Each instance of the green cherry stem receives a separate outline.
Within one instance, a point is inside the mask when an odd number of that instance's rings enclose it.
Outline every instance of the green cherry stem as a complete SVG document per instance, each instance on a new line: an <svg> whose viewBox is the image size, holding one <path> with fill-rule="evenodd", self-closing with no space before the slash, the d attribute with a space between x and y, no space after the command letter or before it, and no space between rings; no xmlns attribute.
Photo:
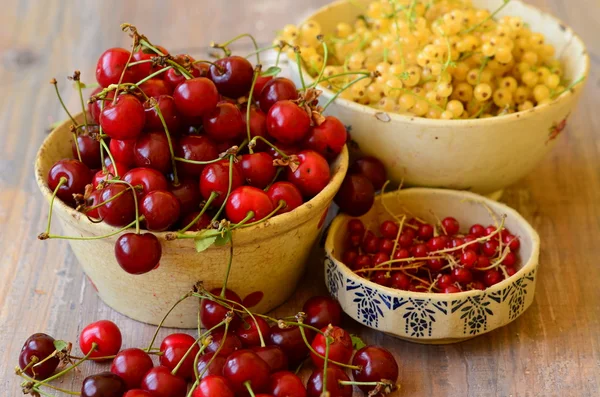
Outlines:
<svg viewBox="0 0 600 397"><path fill-rule="evenodd" d="M75 71L74 77L77 75L78 79L74 81L76 82L79 96L83 114L84 116L84 121L86 128L88 124L87 112L86 111L82 90L82 84L80 80L79 79L80 72L79 71Z"/></svg>
<svg viewBox="0 0 600 397"><path fill-rule="evenodd" d="M57 82L55 78L54 78L50 80L50 83L54 85L55 91L61 105L63 109L66 113L73 123L75 126L77 123L72 115L69 111L64 102L63 101L62 96L61 96L57 86Z"/></svg>
<svg viewBox="0 0 600 397"><path fill-rule="evenodd" d="M124 75L128 68L129 62L130 64L135 49L136 43L136 38L134 35L133 41L132 50L131 50L127 61L121 73L114 96L112 103L115 104L118 96L118 92L124 77Z"/></svg>
<svg viewBox="0 0 600 397"><path fill-rule="evenodd" d="M254 226L259 224L262 223L275 215L280 209L284 208L287 204L284 200L280 200L277 207L263 219L253 222L245 224L240 224L243 223L238 224L240 228L244 228Z"/></svg>
<svg viewBox="0 0 600 397"><path fill-rule="evenodd" d="M213 160L203 161L201 161L191 160L179 157L174 157L175 161L177 161L191 164L204 165L210 164L218 162L222 160L222 158L218 158Z"/></svg>
<svg viewBox="0 0 600 397"><path fill-rule="evenodd" d="M77 236L65 236L49 234L42 234L37 238L43 240L48 239L60 239L82 241L99 240L114 236L134 226L135 225L139 225L139 222L145 218L142 216L125 226L110 233L100 236L81 237Z"/></svg>
<svg viewBox="0 0 600 397"><path fill-rule="evenodd" d="M230 240L229 245L229 253L228 264L227 264L225 276L222 288L221 289L220 296L221 298L225 298L225 294L231 270L233 258L233 240Z"/></svg>
<svg viewBox="0 0 600 397"><path fill-rule="evenodd" d="M260 65L256 65L254 72L253 78L249 93L247 106L246 113L246 126L247 138L249 142L252 140L250 124L250 113L252 102L253 95L256 82L260 74L262 66ZM253 154L253 149L251 146L249 149L250 154Z"/></svg>
<svg viewBox="0 0 600 397"><path fill-rule="evenodd" d="M167 71L168 70L174 68L171 66L167 66L149 75L136 83L134 84L138 87L145 82Z"/></svg>
<svg viewBox="0 0 600 397"><path fill-rule="evenodd" d="M192 227L195 223L199 221L202 216L207 210L212 202L218 196L217 192L212 191L209 197L199 213L190 223L180 230L179 229L178 233L184 233Z"/></svg>
<svg viewBox="0 0 600 397"><path fill-rule="evenodd" d="M203 370L199 375L197 379L202 378L214 360L219 354L223 346L221 343ZM230 313L228 313L224 321L225 322L225 326L222 338L222 341L226 339L228 333L229 327L233 315L230 311Z"/></svg>
<svg viewBox="0 0 600 397"><path fill-rule="evenodd" d="M45 384L62 376L77 367L82 363L88 359L92 353L96 350L98 345L94 342L93 342L90 350L81 360L67 368L49 377L44 380L37 382L36 381L35 387L40 386Z"/></svg>
<svg viewBox="0 0 600 397"><path fill-rule="evenodd" d="M45 234L49 235L50 234L50 230L52 218L54 201L59 189L62 188L60 187L66 183L67 183L67 178L63 177L59 178L59 182L53 192L51 198L49 206L49 212L46 231L45 230Z"/></svg>
<svg viewBox="0 0 600 397"><path fill-rule="evenodd" d="M273 149L285 160L289 159L289 156L287 155L274 145L265 138L261 136L257 136L253 137L249 144L249 147L254 147L256 144L256 140L260 140L264 142L270 147Z"/></svg>
<svg viewBox="0 0 600 397"><path fill-rule="evenodd" d="M116 199L121 196L121 195L126 194L129 189L127 189L116 194L110 198L106 200L91 207L87 208L86 212L87 211L88 212L101 206L104 205L109 202ZM140 189L143 187L140 185L136 185L136 187Z"/></svg>
<svg viewBox="0 0 600 397"><path fill-rule="evenodd" d="M258 45L256 39L252 35L247 33L243 33L222 44L211 43L211 47L221 49L225 52L226 56L231 56L231 51L226 47L236 41L244 37L250 38L253 43L257 60L257 64L260 64L260 57L259 53L260 53Z"/></svg>
<svg viewBox="0 0 600 397"><path fill-rule="evenodd" d="M225 324L226 320L223 320L218 324L206 331L198 337L192 345L188 349L184 355L173 369L171 373L171 374L175 376L180 368L183 364L185 360L191 353L195 345L197 345L201 340L207 336L213 331L219 327Z"/></svg>
<svg viewBox="0 0 600 397"><path fill-rule="evenodd" d="M167 312L161 320L156 329L152 339L151 340L146 350L148 351L152 350L154 342L155 342L159 332L162 326L167 318L170 314L177 306L178 305L186 299L190 297L193 293L190 291L184 295L177 301L175 303Z"/></svg>
<svg viewBox="0 0 600 397"><path fill-rule="evenodd" d="M230 195L232 190L233 174L233 165L234 157L233 155L229 155L229 173L228 190L224 200L222 204L217 212L214 216L211 221L211 223L217 220L223 211Z"/></svg>
<svg viewBox="0 0 600 397"><path fill-rule="evenodd" d="M80 395L80 393L60 388L50 384L45 384L44 386L66 394L73 395ZM17 374L29 382L35 382L35 379L32 378L22 373ZM36 391L41 392L40 390L36 390Z"/></svg>
<svg viewBox="0 0 600 397"><path fill-rule="evenodd" d="M245 386L248 392L251 397L257 397L252 389L250 381L246 381L245 383L244 381L244 386Z"/></svg>
<svg viewBox="0 0 600 397"><path fill-rule="evenodd" d="M139 209L138 200L136 191L134 187L131 183L125 181L119 180L110 180L112 181L107 181L108 183L119 184L123 184L129 187L131 190L133 196L134 202L135 212L135 216L136 234L140 234L140 230Z"/></svg>
<svg viewBox="0 0 600 397"><path fill-rule="evenodd" d="M262 52L277 48L280 46L276 44L269 46L260 48L252 52L244 57L245 58L249 58L252 56Z"/></svg>
<svg viewBox="0 0 600 397"><path fill-rule="evenodd" d="M113 164L113 169L114 175L115 177L119 177L118 169L117 168L116 163L108 146L102 138L100 141L100 143L101 147L105 149L111 161L111 164Z"/></svg>
<svg viewBox="0 0 600 397"><path fill-rule="evenodd" d="M101 160L102 170L106 170L105 159L104 154L105 146L102 145L103 141L103 130L101 125L99 125L99 130L100 154ZM101 101L100 105L101 111L102 113L104 109L104 101Z"/></svg>
<svg viewBox="0 0 600 397"><path fill-rule="evenodd" d="M179 182L173 146L172 139L166 123L161 111L159 107L157 102L154 107L160 119L164 129L166 135L170 153L173 172L173 183L175 186L179 185Z"/></svg>
<svg viewBox="0 0 600 397"><path fill-rule="evenodd" d="M275 183L282 172L283 172L284 168L285 167L277 167L276 174L269 184L263 189L265 192L268 191L271 186Z"/></svg>
<svg viewBox="0 0 600 397"><path fill-rule="evenodd" d="M323 387L323 391L326 395L328 394L327 387L327 371L329 358L330 344L330 340L329 336L325 335L325 341L326 345L325 350L325 354L323 364L323 377L322 381Z"/></svg>
<svg viewBox="0 0 600 397"><path fill-rule="evenodd" d="M238 223L232 225L231 230L233 230L241 227L245 225L246 223L247 222L255 216L255 214L253 211L249 211L244 219L243 219Z"/></svg>

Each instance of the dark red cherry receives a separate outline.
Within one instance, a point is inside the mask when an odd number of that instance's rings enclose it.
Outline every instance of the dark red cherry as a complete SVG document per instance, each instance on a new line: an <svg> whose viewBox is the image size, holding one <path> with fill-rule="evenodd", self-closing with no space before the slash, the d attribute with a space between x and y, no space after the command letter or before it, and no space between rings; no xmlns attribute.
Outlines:
<svg viewBox="0 0 600 397"><path fill-rule="evenodd" d="M211 222L211 217L205 213L203 213L199 220L194 223L191 227L186 230L191 231L189 232L202 230L208 228ZM195 211L186 215L181 219L180 224L180 228L186 227L188 225L196 218L200 211Z"/></svg>
<svg viewBox="0 0 600 397"><path fill-rule="evenodd" d="M101 320L92 323L85 327L82 331L79 338L79 345L83 354L87 354L92 350L92 346L94 343L97 345L95 350L91 353L90 357L95 358L109 356L117 354L120 349L122 341L122 336L120 330L116 324L108 320Z"/></svg>
<svg viewBox="0 0 600 397"><path fill-rule="evenodd" d="M198 360L197 367L198 373L201 379L202 378L213 375L217 375L221 376L223 373L223 368L225 364L226 359L227 358L221 355L214 357L215 353L211 352L210 353L206 353L200 356Z"/></svg>
<svg viewBox="0 0 600 397"><path fill-rule="evenodd" d="M69 204L74 204L73 194L83 194L85 190L85 186L91 182L92 175L90 169L80 161L71 159L64 159L56 162L49 171L47 180L49 189L53 192L60 183L61 178L66 178L66 182L61 185L57 192L57 197Z"/></svg>
<svg viewBox="0 0 600 397"><path fill-rule="evenodd" d="M250 134L252 138L258 136L265 138L269 137L268 136L266 126L266 114L259 108L255 106L251 106L250 111ZM255 148L255 151L265 151L268 147L262 140L257 140ZM244 133L247 133L246 125L247 111L247 106L242 106L241 110L242 114L242 119L244 123Z"/></svg>
<svg viewBox="0 0 600 397"><path fill-rule="evenodd" d="M113 360L111 366L110 371L123 379L128 389L134 389L139 387L146 373L154 366L151 357L143 350L136 348L130 348L119 352Z"/></svg>
<svg viewBox="0 0 600 397"><path fill-rule="evenodd" d="M103 372L98 374L89 376L84 379L81 390L81 397L122 397L125 392L126 392L127 388L124 380L114 373L108 372Z"/></svg>
<svg viewBox="0 0 600 397"><path fill-rule="evenodd" d="M19 357L19 366L22 370L31 362L33 357L36 357L38 363L44 360L55 351L54 338L44 333L37 333L30 336L25 342L21 350ZM25 372L28 376L38 380L46 379L53 374L60 362L59 357L53 357L36 366L29 367Z"/></svg>
<svg viewBox="0 0 600 397"><path fill-rule="evenodd" d="M296 326L282 329L276 324L271 327L270 344L275 345L281 348L287 356L290 364L293 367L301 362L308 354L309 350L302 337L300 329ZM312 341L312 331L304 329L304 332L308 341Z"/></svg>
<svg viewBox="0 0 600 397"><path fill-rule="evenodd" d="M307 392L302 381L298 376L291 372L287 371L281 371L271 374L267 391L276 397L307 397Z"/></svg>
<svg viewBox="0 0 600 397"><path fill-rule="evenodd" d="M134 70L134 71L139 78L145 77L163 68L164 67L158 66L152 66L152 62L148 62L132 66L129 67ZM151 60L159 56L157 53L152 50L147 48L143 48L132 54L132 63L144 60ZM160 46L154 46L164 55L170 54L164 47ZM157 76L161 79L165 74L164 72Z"/></svg>
<svg viewBox="0 0 600 397"><path fill-rule="evenodd" d="M140 101L134 96L130 94L120 94L115 102L111 101L105 101L104 108L100 113L99 122L104 132L111 138L123 140L126 139L134 139L138 137L142 131L145 123L145 114L144 107Z"/></svg>
<svg viewBox="0 0 600 397"><path fill-rule="evenodd" d="M306 315L305 323L310 325L316 328L321 329L330 325L337 326L341 325L342 311L340 304L333 298L325 296L315 296L306 301L303 307L303 311Z"/></svg>
<svg viewBox="0 0 600 397"><path fill-rule="evenodd" d="M179 54L181 55L176 55L174 60L182 65L189 64L191 65L191 73L193 77L208 77L208 66L204 63L196 63L194 58L187 54ZM176 67L168 70L162 75L163 80L168 84L171 90L175 89L178 85L186 80L186 76L185 78Z"/></svg>
<svg viewBox="0 0 600 397"><path fill-rule="evenodd" d="M144 93L148 97L156 97L166 95L170 95L171 91L168 85L162 79L158 78L153 78L146 81L139 85L139 87Z"/></svg>
<svg viewBox="0 0 600 397"><path fill-rule="evenodd" d="M180 333L175 333L167 336L162 342L160 346L160 351L163 353L160 357L160 365L164 366L172 370L176 367L183 358L189 349L191 348L190 354L188 354L176 373L178 377L181 377L189 380L193 378L194 374L193 370L195 357L199 351L199 347L194 338L188 334Z"/></svg>
<svg viewBox="0 0 600 397"><path fill-rule="evenodd" d="M203 135L189 135L187 136L182 136L176 144L174 150L176 156L187 160L200 161L210 161L218 158L219 154L217 147L211 139ZM178 161L177 164L178 170L183 174L195 176L199 176L205 167L205 165L197 164L192 164L180 161Z"/></svg>
<svg viewBox="0 0 600 397"><path fill-rule="evenodd" d="M255 392L261 392L265 390L268 385L269 380L270 368L265 361L260 358L257 354L250 350L238 350L230 355L227 359L223 371L224 376L231 382L233 389L236 393L241 393L247 391L245 384L247 381Z"/></svg>
<svg viewBox="0 0 600 397"><path fill-rule="evenodd" d="M301 142L307 135L309 131L311 120L305 110L292 101L285 100L277 102L271 106L266 119L267 130L270 136L280 142L289 144Z"/></svg>
<svg viewBox="0 0 600 397"><path fill-rule="evenodd" d="M325 388L323 384L323 375L324 371L321 367L314 370L307 383L307 395L310 397L321 397L324 391L327 391L330 397L352 397L352 386L339 384L339 381L350 381L350 380L343 370L336 366L328 366L327 371L327 378Z"/></svg>
<svg viewBox="0 0 600 397"><path fill-rule="evenodd" d="M347 136L347 132L345 127L340 120L332 116L327 116L324 122L317 126L314 126L310 128L306 142L306 148L314 150L318 152L326 158L331 159L335 158L342 150L346 142Z"/></svg>
<svg viewBox="0 0 600 397"><path fill-rule="evenodd" d="M165 130L163 123L159 116L155 106L157 105L168 129L170 136L174 136L178 134L182 121L177 111L173 97L169 95L160 95L152 100L144 103L145 117L145 124L144 129L148 131L154 130L161 131Z"/></svg>
<svg viewBox="0 0 600 397"><path fill-rule="evenodd" d="M241 112L236 105L227 102L223 102L216 105L214 109L210 110L203 115L203 124L206 134L212 139L218 142L226 142L240 138L246 133L245 124Z"/></svg>
<svg viewBox="0 0 600 397"><path fill-rule="evenodd" d="M153 397L185 397L187 392L187 383L184 378L178 376L172 375L170 369L162 365L153 368L146 374L142 382L141 389L151 392Z"/></svg>
<svg viewBox="0 0 600 397"><path fill-rule="evenodd" d="M181 205L180 209L182 214L186 214L190 212L198 210L200 205L200 202L202 198L200 193L197 179L187 178L180 178L177 185L172 182L169 183L168 190L172 192L179 200Z"/></svg>
<svg viewBox="0 0 600 397"><path fill-rule="evenodd" d="M253 97L254 101L258 101L260 94L267 83L273 79L275 77L271 76L259 76L261 75L257 76L254 86Z"/></svg>
<svg viewBox="0 0 600 397"><path fill-rule="evenodd" d="M368 178L361 174L350 174L345 177L339 190L334 199L335 203L339 206L342 211L352 216L360 216L366 214L371 208L374 202L374 198L375 190Z"/></svg>
<svg viewBox="0 0 600 397"><path fill-rule="evenodd" d="M100 144L98 140L87 134L81 134L77 136L76 141L72 141L72 149L73 157L77 159L80 154L81 160L88 168L92 169L101 167Z"/></svg>
<svg viewBox="0 0 600 397"><path fill-rule="evenodd" d="M251 349L270 366L271 372L275 372L289 369L288 368L288 360L286 355L283 350L279 347L274 345L271 345L262 347L258 346Z"/></svg>
<svg viewBox="0 0 600 397"><path fill-rule="evenodd" d="M131 274L144 274L154 269L158 266L162 253L162 247L157 237L151 233L138 234L132 233L125 233L118 238L115 245L115 256L122 269Z"/></svg>
<svg viewBox="0 0 600 397"><path fill-rule="evenodd" d="M134 162L134 148L136 140L135 139L123 140L111 139L109 145L110 152L117 163L120 163L128 167L132 166Z"/></svg>
<svg viewBox="0 0 600 397"><path fill-rule="evenodd" d="M301 193L295 185L290 182L283 181L279 182L276 182L268 188L267 194L271 200L275 208L278 206L281 200L285 201L286 206L278 210L277 214L289 212L302 205L303 203L303 198Z"/></svg>
<svg viewBox="0 0 600 397"><path fill-rule="evenodd" d="M176 196L170 192L165 190L155 190L145 195L140 205L140 213L144 216L146 228L151 231L162 231L166 230L174 224L179 219L180 213L180 203Z"/></svg>
<svg viewBox="0 0 600 397"><path fill-rule="evenodd" d="M89 208L93 207L101 203L101 195L102 191L100 190L93 190L89 197L87 198L86 205L89 209L85 211L87 216L92 218L99 219L98 207L90 210Z"/></svg>
<svg viewBox="0 0 600 397"><path fill-rule="evenodd" d="M250 186L240 186L231 192L230 196L226 203L225 210L227 218L234 223L239 223L246 218L251 211L254 215L245 223L255 222L265 218L275 209L269 197L263 190Z"/></svg>
<svg viewBox="0 0 600 397"><path fill-rule="evenodd" d="M399 372L398 364L392 354L387 350L383 348L374 346L366 346L356 352L352 361L352 364L361 368L359 369L353 369L352 372L353 379L358 382L378 382L386 380L396 384ZM366 393L374 389L374 386L361 385L358 387Z"/></svg>
<svg viewBox="0 0 600 397"><path fill-rule="evenodd" d="M153 397L153 393L152 395L149 391L147 391L140 389L131 389L124 394L123 397Z"/></svg>
<svg viewBox="0 0 600 397"><path fill-rule="evenodd" d="M102 87L107 87L112 84L125 83L134 83L138 81L140 76L136 74L136 69L126 68L127 63L130 60L131 54L128 50L121 48L110 48L101 55L97 63L96 70L96 79Z"/></svg>
<svg viewBox="0 0 600 397"><path fill-rule="evenodd" d="M212 338L212 342L206 347L206 352L218 354L218 355L223 357L227 357L235 351L242 349L242 342L235 334L232 330L228 331L226 336L222 330L218 330L211 333Z"/></svg>
<svg viewBox="0 0 600 397"><path fill-rule="evenodd" d="M325 356L326 350L326 338L330 339L329 348L329 359L338 362L345 364L349 362L353 352L353 347L350 335L343 329L333 325L331 328L325 326L321 331L327 335L319 333L315 336L311 345L314 350L322 356ZM311 351L311 359L317 367L322 367L324 362L322 358Z"/></svg>
<svg viewBox="0 0 600 397"><path fill-rule="evenodd" d="M299 154L300 150L297 146L280 143L276 143L276 148L277 146L278 151L271 147L269 147L268 152L274 159L282 159L282 155L278 152L281 152L288 156L295 154Z"/></svg>
<svg viewBox="0 0 600 397"><path fill-rule="evenodd" d="M187 117L196 117L203 116L213 110L216 106L219 100L219 94L213 82L205 77L199 77L183 81L177 86L173 92L173 96L178 112Z"/></svg>
<svg viewBox="0 0 600 397"><path fill-rule="evenodd" d="M144 167L140 167L136 168L133 168L123 175L123 180L134 186L142 185L142 191L136 190L140 199L147 194L153 191L160 190L166 190L168 187L167 181L164 175L155 169Z"/></svg>
<svg viewBox="0 0 600 397"><path fill-rule="evenodd" d="M135 218L135 204L132 191L126 185L119 183L111 183L102 190L101 198L101 202L106 202L98 208L98 212L101 219L109 225L117 227L122 227L132 222Z"/></svg>
<svg viewBox="0 0 600 397"><path fill-rule="evenodd" d="M115 92L114 90L106 93L104 99L105 100L95 100L87 105L89 114L91 115L94 123L99 124L100 113L101 113L103 102L105 107L114 97ZM102 87L98 87L91 93L90 98L100 93L103 89Z"/></svg>
<svg viewBox="0 0 600 397"><path fill-rule="evenodd" d="M247 348L255 347L261 344L259 333L259 331L265 341L268 341L271 332L270 327L266 321L262 317L256 316L252 317L248 316L243 320L235 331L242 344Z"/></svg>
<svg viewBox="0 0 600 397"><path fill-rule="evenodd" d="M232 389L229 381L224 377L215 375L211 375L204 378L193 392L191 397L235 397L235 394Z"/></svg>
<svg viewBox="0 0 600 397"><path fill-rule="evenodd" d="M129 171L129 167L124 164L115 161L115 164L109 163L106 169L102 170L102 169L95 173L92 180L93 189L97 188L100 183L111 180L116 179L117 176L121 177Z"/></svg>
<svg viewBox="0 0 600 397"><path fill-rule="evenodd" d="M137 167L147 167L155 169L164 174L168 173L171 169L171 158L168 140L164 132L149 132L139 137L136 142L134 148L134 161Z"/></svg>
<svg viewBox="0 0 600 397"><path fill-rule="evenodd" d="M217 60L210 67L210 78L215 84L219 92L227 97L236 98L246 95L249 91L252 83L254 72L252 65L247 59L239 56L229 56Z"/></svg>
<svg viewBox="0 0 600 397"><path fill-rule="evenodd" d="M275 167L273 164L273 158L268 154L264 152L258 152L251 154L243 154L240 163L245 180L248 185L263 189L272 182L277 172Z"/></svg>
<svg viewBox="0 0 600 397"><path fill-rule="evenodd" d="M203 326L207 329L213 328L223 321L227 314L230 310L218 303L207 299L202 299L200 303L200 319ZM241 298L233 291L226 289L225 294L226 299L240 303L242 302ZM230 328L235 329L239 322L239 317L234 316L230 324ZM214 295L220 296L221 292L221 288L216 288L210 291Z"/></svg>
<svg viewBox="0 0 600 397"><path fill-rule="evenodd" d="M318 194L326 187L330 180L330 171L328 163L321 155L314 151L310 150L304 150L297 155L299 162L298 168L294 171L288 167L287 179L295 185L300 190L304 197L312 197Z"/></svg>
<svg viewBox="0 0 600 397"><path fill-rule="evenodd" d="M259 97L259 106L263 112L268 113L270 109L276 102L286 100L296 100L298 97L298 93L295 84L289 79L282 77L277 77L267 82L261 91Z"/></svg>
<svg viewBox="0 0 600 397"><path fill-rule="evenodd" d="M229 161L221 161L221 162L209 164L204 169L200 177L200 192L203 198L207 200L213 191L218 193L218 196L213 200L212 205L218 207L225 201L229 186ZM231 189L232 191L243 184L243 176L238 167L234 164L232 167L232 178Z"/></svg>
<svg viewBox="0 0 600 397"><path fill-rule="evenodd" d="M364 175L373 185L376 191L380 190L383 186L387 179L387 173L382 162L376 158L371 156L365 156L355 161L350 168L350 173Z"/></svg>

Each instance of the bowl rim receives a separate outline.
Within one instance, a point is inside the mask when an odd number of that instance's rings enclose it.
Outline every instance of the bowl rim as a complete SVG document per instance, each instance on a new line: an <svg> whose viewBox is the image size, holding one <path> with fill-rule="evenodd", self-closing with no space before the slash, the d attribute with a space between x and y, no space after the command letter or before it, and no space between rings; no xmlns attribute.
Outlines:
<svg viewBox="0 0 600 397"><path fill-rule="evenodd" d="M529 223L515 210L504 204L471 192L447 189L425 188L414 187L390 192L378 196L376 200L380 201L384 198L396 195L396 197L416 193L421 193L446 196L450 199L456 199L460 201L467 199L481 201L490 206L500 210L509 217L516 220L524 226L526 235L520 237L530 239L532 246L532 251L529 259L515 274L490 287L483 290L471 290L448 294L438 293L405 291L383 286L359 276L340 260L333 255L335 249L334 238L345 220L356 218L343 213L336 216L330 225L325 244L325 260L329 259L334 262L343 273L354 281L367 286L373 289L385 292L392 297L419 298L450 302L460 298L464 298L487 294L490 292L503 289L518 280L525 274L537 268L539 263L540 239L538 234Z"/></svg>
<svg viewBox="0 0 600 397"><path fill-rule="evenodd" d="M239 240L250 236L256 232L267 227L272 230L279 226L277 234L285 232L312 219L309 214L317 209L324 202L326 197L334 197L342 182L348 170L349 164L349 150L345 144L342 151L330 165L331 175L330 181L324 189L312 198L293 210L286 213L274 216L263 223L249 227L236 229L232 231L233 236L238 236ZM40 191L48 202L53 193L49 188L42 170L42 158L45 154L49 142L64 130L69 128L72 122L69 118L52 130L44 140L36 153L34 169L36 182ZM83 223L87 227L93 227L103 235L119 229L103 222L97 223L92 222L80 212L76 210L57 197L54 202L55 209L65 213L79 224ZM154 232L142 228L140 232L151 232L160 239L167 240L166 235L175 231L168 231ZM186 231L184 235L189 236L199 233L194 231ZM82 112L74 115L75 120L79 120L83 116ZM124 233L134 231L136 228L129 228L122 231ZM186 239L176 239L184 241Z"/></svg>
<svg viewBox="0 0 600 397"><path fill-rule="evenodd" d="M582 91L589 77L590 67L590 57L585 43L571 27L555 16L520 0L511 0L515 3L519 3L523 7L541 14L546 18L550 18L558 25L564 27L564 34L570 34L574 40L579 41L583 47L584 69L580 77L583 80L570 89L564 92L549 103L537 106L531 109L484 119L464 119L452 120L432 119L411 115L407 115L394 112L387 112L340 97L336 98L332 103L342 107L347 107L351 110L367 113L379 119L377 116L388 115L390 121L415 123L423 126L436 127L442 126L471 127L477 127L490 122L501 122L505 123L519 120L523 117L544 110L560 102L564 102ZM314 79L308 72L302 62L299 70L296 60L289 57L286 52L285 56L292 70L296 73L302 73L304 79L307 84L314 84ZM311 19L315 16L341 4L352 2L349 0L337 0L319 8L303 20L301 24ZM336 94L320 84L316 86L329 98ZM573 77L573 81L578 80ZM446 130L442 132L451 132Z"/></svg>

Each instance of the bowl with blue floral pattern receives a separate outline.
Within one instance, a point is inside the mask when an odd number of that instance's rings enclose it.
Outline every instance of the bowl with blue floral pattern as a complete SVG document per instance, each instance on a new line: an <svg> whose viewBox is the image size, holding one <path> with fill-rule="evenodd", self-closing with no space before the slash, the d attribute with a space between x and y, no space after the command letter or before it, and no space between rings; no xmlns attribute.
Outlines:
<svg viewBox="0 0 600 397"><path fill-rule="evenodd" d="M325 245L325 282L330 294L339 301L344 311L357 322L399 338L419 343L438 344L458 342L486 333L510 323L520 316L533 302L536 284L540 242L538 234L526 220L515 210L503 204L470 192L443 189L411 188L387 193L377 197L372 209L360 218L368 230L376 230L382 222L400 214L407 214L434 224L443 217L452 216L458 220L461 225L488 224L493 220L503 219L504 226L520 239L518 254L520 261L515 274L486 289L451 293L420 292L395 289L377 284L359 275L341 261L347 238L347 224L353 218L345 214L338 215L330 226Z"/></svg>

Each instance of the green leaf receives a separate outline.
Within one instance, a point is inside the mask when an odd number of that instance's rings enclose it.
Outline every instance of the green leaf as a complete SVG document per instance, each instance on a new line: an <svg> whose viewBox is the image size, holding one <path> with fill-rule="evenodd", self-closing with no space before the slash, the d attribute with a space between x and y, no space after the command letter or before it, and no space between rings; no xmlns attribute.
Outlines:
<svg viewBox="0 0 600 397"><path fill-rule="evenodd" d="M201 252L205 250L211 246L216 240L220 235L220 231L213 229L209 229L202 232L194 239L195 243L196 251Z"/></svg>
<svg viewBox="0 0 600 397"><path fill-rule="evenodd" d="M351 338L353 347L355 350L358 350L366 346L366 345L362 339L357 335L353 334L350 334Z"/></svg>
<svg viewBox="0 0 600 397"><path fill-rule="evenodd" d="M271 66L266 70L261 73L261 76L264 77L275 76L281 72L281 68L280 68L276 66Z"/></svg>
<svg viewBox="0 0 600 397"><path fill-rule="evenodd" d="M86 84L82 82L78 82L74 82L74 88L77 89L77 84L79 83L82 89L91 88L95 88L99 87L99 84L97 83L92 83Z"/></svg>
<svg viewBox="0 0 600 397"><path fill-rule="evenodd" d="M225 232L217 236L216 241L215 239L214 245L218 247L221 246L227 245L231 240L232 235L230 230L226 230Z"/></svg>
<svg viewBox="0 0 600 397"><path fill-rule="evenodd" d="M54 347L57 351L61 351L65 350L68 346L68 344L66 341L60 340L55 340L53 341Z"/></svg>

